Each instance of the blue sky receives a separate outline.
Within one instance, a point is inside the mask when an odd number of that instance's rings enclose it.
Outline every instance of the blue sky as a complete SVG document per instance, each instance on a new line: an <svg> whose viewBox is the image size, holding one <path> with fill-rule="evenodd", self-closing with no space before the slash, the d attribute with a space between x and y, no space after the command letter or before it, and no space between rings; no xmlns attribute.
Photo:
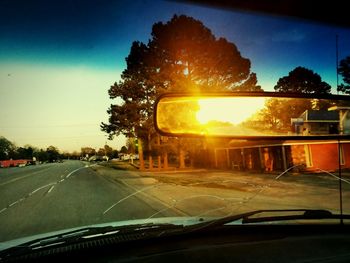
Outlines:
<svg viewBox="0 0 350 263"><path fill-rule="evenodd" d="M236 44L242 55L251 60L252 71L257 73L258 82L266 90L272 90L278 79L286 75L297 66L303 66L313 70L335 88L335 35L339 34L339 55L340 59L350 54L350 30L302 21L235 12L169 1L86 1L0 0L0 106L0 135L4 136L20 145L29 144L44 148L52 144L63 150L78 150L83 146L102 147L107 138L99 129L99 122L108 120L106 109L113 102L108 97L107 91L112 84L119 79L121 71L125 68L125 58L128 54L132 41L138 40L146 43L150 37L152 25L159 21L167 22L175 14L185 14L200 20L210 29L216 37L223 37ZM116 148L120 148L124 142L123 137L107 143Z"/></svg>

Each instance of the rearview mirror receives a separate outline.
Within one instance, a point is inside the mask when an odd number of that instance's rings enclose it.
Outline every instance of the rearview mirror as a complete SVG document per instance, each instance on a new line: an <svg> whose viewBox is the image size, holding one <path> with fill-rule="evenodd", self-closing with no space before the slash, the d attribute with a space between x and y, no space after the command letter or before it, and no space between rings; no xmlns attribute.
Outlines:
<svg viewBox="0 0 350 263"><path fill-rule="evenodd" d="M226 137L240 139L265 139L281 138L296 139L339 138L350 137L350 101L349 96L329 95L319 96L306 94L302 95L268 92L260 93L233 93L203 94L199 96L188 94L164 94L155 102L155 125L158 132L167 136L174 136L201 137L205 136L218 137Z"/></svg>

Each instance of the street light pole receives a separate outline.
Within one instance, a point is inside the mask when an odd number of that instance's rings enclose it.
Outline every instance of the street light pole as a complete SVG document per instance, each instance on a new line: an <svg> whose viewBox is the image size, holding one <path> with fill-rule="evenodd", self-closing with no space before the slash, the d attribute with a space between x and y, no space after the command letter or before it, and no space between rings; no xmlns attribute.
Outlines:
<svg viewBox="0 0 350 263"><path fill-rule="evenodd" d="M337 92L338 96L339 94L339 77L338 73L339 75L338 70L338 35L336 35L336 78Z"/></svg>

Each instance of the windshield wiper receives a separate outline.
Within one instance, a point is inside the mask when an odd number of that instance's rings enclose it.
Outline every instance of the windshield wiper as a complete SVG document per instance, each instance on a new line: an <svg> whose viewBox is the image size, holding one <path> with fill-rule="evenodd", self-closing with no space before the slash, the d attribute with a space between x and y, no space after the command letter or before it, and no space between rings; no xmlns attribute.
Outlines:
<svg viewBox="0 0 350 263"><path fill-rule="evenodd" d="M296 220L300 219L301 220L310 220L333 219L350 219L350 215L333 214L333 213L327 210L326 210L301 209L303 210L259 210L246 216L242 218L242 223L244 224L251 223L268 222L277 221ZM251 216L262 213L268 213L291 212L304 212L301 214L283 215L271 216L259 217L251 218Z"/></svg>
<svg viewBox="0 0 350 263"><path fill-rule="evenodd" d="M111 236L115 235L119 236L126 235L130 235L124 240L139 240L147 238L159 236L165 233L169 233L183 230L184 225L180 224L162 224L146 223L144 224L139 224L122 226L118 226L86 227L42 238L35 239L7 249L0 251L0 261L6 258L29 253L36 250L59 245L64 245L79 242L88 241L89 239L98 238L105 236ZM123 242L121 237L120 242Z"/></svg>
<svg viewBox="0 0 350 263"><path fill-rule="evenodd" d="M238 221L242 224L257 223L278 221L295 220L312 220L335 219L350 219L350 215L346 214L334 214L328 210L300 209L282 209L280 210L256 210L240 214L232 215L217 219L207 222L202 223L192 226L192 230L201 230L210 229L232 223ZM251 217L263 213L271 213L278 214L274 216L256 217ZM295 212L295 214L283 215L280 213L292 213Z"/></svg>

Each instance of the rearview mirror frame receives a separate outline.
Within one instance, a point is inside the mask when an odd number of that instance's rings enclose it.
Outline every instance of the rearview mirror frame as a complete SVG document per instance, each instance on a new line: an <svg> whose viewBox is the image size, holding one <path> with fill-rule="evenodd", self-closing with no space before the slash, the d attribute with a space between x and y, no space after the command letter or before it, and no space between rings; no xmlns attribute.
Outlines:
<svg viewBox="0 0 350 263"><path fill-rule="evenodd" d="M154 104L154 109L153 113L155 130L162 136L192 138L209 138L226 139L249 140L323 140L328 139L339 140L350 139L350 135L347 134L343 135L339 134L329 135L311 135L305 136L293 135L283 136L279 135L267 136L244 136L222 135L203 134L191 133L177 133L165 131L160 128L158 124L158 116L157 112L159 103L165 98L181 98L185 97L194 98L233 97L263 97L282 98L319 99L339 101L350 101L350 95L321 94L309 94L293 93L271 92L219 92L197 93L192 93L182 92L180 93L165 93L160 95L156 100Z"/></svg>

